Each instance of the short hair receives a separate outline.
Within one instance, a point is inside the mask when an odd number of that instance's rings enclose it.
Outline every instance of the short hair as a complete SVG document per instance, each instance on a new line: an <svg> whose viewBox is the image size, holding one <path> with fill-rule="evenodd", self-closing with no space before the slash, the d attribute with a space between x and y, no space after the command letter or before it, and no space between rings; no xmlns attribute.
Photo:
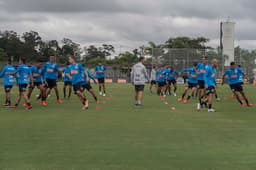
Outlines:
<svg viewBox="0 0 256 170"><path fill-rule="evenodd" d="M195 67L197 67L198 63L196 62L194 62L193 65Z"/></svg>
<svg viewBox="0 0 256 170"><path fill-rule="evenodd" d="M12 61L10 57L7 61L8 64L12 64Z"/></svg>
<svg viewBox="0 0 256 170"><path fill-rule="evenodd" d="M25 64L26 63L26 59L24 58L20 58L21 61L23 61L21 62Z"/></svg>
<svg viewBox="0 0 256 170"><path fill-rule="evenodd" d="M37 58L36 62L40 63L45 61L44 60L44 59L40 57L38 58Z"/></svg>
<svg viewBox="0 0 256 170"><path fill-rule="evenodd" d="M231 66L235 65L235 62L231 62L230 65Z"/></svg>
<svg viewBox="0 0 256 170"><path fill-rule="evenodd" d="M141 61L145 59L142 55L140 58L139 56L139 61Z"/></svg>

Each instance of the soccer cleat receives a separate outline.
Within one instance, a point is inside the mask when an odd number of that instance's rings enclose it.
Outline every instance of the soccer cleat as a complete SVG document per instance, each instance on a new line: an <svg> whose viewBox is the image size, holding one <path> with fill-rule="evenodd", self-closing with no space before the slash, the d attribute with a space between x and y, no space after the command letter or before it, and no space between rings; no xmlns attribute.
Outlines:
<svg viewBox="0 0 256 170"><path fill-rule="evenodd" d="M26 103L22 105L25 107L28 105Z"/></svg>
<svg viewBox="0 0 256 170"><path fill-rule="evenodd" d="M244 104L241 104L242 107L246 107L248 105Z"/></svg>
<svg viewBox="0 0 256 170"><path fill-rule="evenodd" d="M252 107L253 105L254 104L249 104L251 103L247 104L248 107Z"/></svg>
<svg viewBox="0 0 256 170"><path fill-rule="evenodd" d="M189 99L188 101L187 99L183 101L184 104L188 103Z"/></svg>
<svg viewBox="0 0 256 170"><path fill-rule="evenodd" d="M178 99L178 102L184 101L183 100L182 96L181 98Z"/></svg>
<svg viewBox="0 0 256 170"><path fill-rule="evenodd" d="M208 109L208 112L217 112L213 109Z"/></svg>
<svg viewBox="0 0 256 170"><path fill-rule="evenodd" d="M197 109L198 111L202 108L201 107L200 103L197 103Z"/></svg>
<svg viewBox="0 0 256 170"><path fill-rule="evenodd" d="M100 103L98 100L96 102L97 104Z"/></svg>
<svg viewBox="0 0 256 170"><path fill-rule="evenodd" d="M14 106L10 106L10 108L15 108L13 109L17 108L17 105L12 105Z"/></svg>
<svg viewBox="0 0 256 170"><path fill-rule="evenodd" d="M102 92L99 92L99 95L102 95Z"/></svg>
<svg viewBox="0 0 256 170"><path fill-rule="evenodd" d="M237 97L234 95L230 97L235 98Z"/></svg>
<svg viewBox="0 0 256 170"><path fill-rule="evenodd" d="M47 105L46 101L42 101L41 104L43 106L47 106Z"/></svg>
<svg viewBox="0 0 256 170"><path fill-rule="evenodd" d="M107 96L105 95L107 94L103 93L103 97Z"/></svg>
<svg viewBox="0 0 256 170"><path fill-rule="evenodd" d="M87 99L84 103L83 108L82 106L82 110L87 110L88 108L89 103Z"/></svg>
<svg viewBox="0 0 256 170"><path fill-rule="evenodd" d="M57 103L62 104L64 102L61 100L57 100Z"/></svg>
<svg viewBox="0 0 256 170"><path fill-rule="evenodd" d="M222 100L219 98L217 98L216 101L218 101L218 102Z"/></svg>
<svg viewBox="0 0 256 170"><path fill-rule="evenodd" d="M174 97L178 96L176 95L178 94L174 93Z"/></svg>
<svg viewBox="0 0 256 170"><path fill-rule="evenodd" d="M25 108L28 110L32 109L32 105L28 106Z"/></svg>

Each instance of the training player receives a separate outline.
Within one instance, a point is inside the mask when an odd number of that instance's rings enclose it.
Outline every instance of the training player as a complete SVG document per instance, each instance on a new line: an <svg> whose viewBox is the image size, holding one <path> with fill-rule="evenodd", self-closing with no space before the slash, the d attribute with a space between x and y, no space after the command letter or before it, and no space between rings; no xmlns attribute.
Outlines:
<svg viewBox="0 0 256 170"><path fill-rule="evenodd" d="M153 67L150 74L150 88L149 88L151 93L154 93L152 92L152 88L154 85L156 89L157 88L156 77L156 66L153 66Z"/></svg>
<svg viewBox="0 0 256 170"><path fill-rule="evenodd" d="M50 56L49 58L49 62L46 62L44 66L43 67L44 76L46 87L46 96L48 96L49 95L51 90L54 89L57 98L57 102L61 104L62 103L64 103L60 100L59 93L57 85L57 81L59 72L58 68L59 68L57 63L55 61L55 56Z"/></svg>
<svg viewBox="0 0 256 170"><path fill-rule="evenodd" d="M170 96L171 94L171 87L172 83L174 87L174 95L176 98L177 94L176 95L177 87L177 83L176 79L178 75L178 72L171 66L172 67L167 66L165 69L166 77L167 81L167 85L166 92L167 90Z"/></svg>
<svg viewBox="0 0 256 170"><path fill-rule="evenodd" d="M197 104L197 108L198 110L203 107L203 101L202 101L205 96L205 77L206 69L207 69L209 65L208 64L208 59L207 57L203 57L202 60L202 62L198 63L197 67L198 77L197 75L198 83L198 95L199 103Z"/></svg>
<svg viewBox="0 0 256 170"><path fill-rule="evenodd" d="M68 74L68 68L67 68L69 64L67 62L65 69L64 67L62 71L63 75L63 79L64 83L63 90L64 98L66 98L66 90L68 87L69 92L68 95L68 99L70 99L72 91L72 81L69 79Z"/></svg>
<svg viewBox="0 0 256 170"><path fill-rule="evenodd" d="M237 100L241 105L242 106L246 106L250 107L253 105L251 104L250 104L244 92L243 87L239 79L239 76L242 74L240 69L237 68L235 62L231 62L230 67L231 68L227 69L223 76L222 80L222 84L224 84L225 77L227 76L228 82L233 93ZM246 104L243 103L240 98L238 93L240 93L245 101L246 101Z"/></svg>
<svg viewBox="0 0 256 170"><path fill-rule="evenodd" d="M98 81L99 87L99 94L105 96L106 96L105 80L105 72L106 68L103 64L102 66L102 63L98 63L98 64L95 69L96 77Z"/></svg>
<svg viewBox="0 0 256 170"><path fill-rule="evenodd" d="M85 88L94 98L96 103L98 103L98 100L96 95L90 83L90 79L93 80L96 85L97 82L96 81L90 72L87 68L85 68L85 72L87 72L87 75L84 73L82 75L82 92L84 92ZM89 79L87 79L87 76L88 76Z"/></svg>
<svg viewBox="0 0 256 170"><path fill-rule="evenodd" d="M216 70L218 63L219 62L215 59L213 59L211 65L208 66L206 70L205 78L206 94L207 97L206 98L203 102L208 104L208 112L215 112L215 111L212 107L213 101L213 97L216 91Z"/></svg>
<svg viewBox="0 0 256 170"><path fill-rule="evenodd" d="M3 77L4 79L4 87L6 95L6 98L4 106L9 107L11 106L11 90L14 84L14 77L16 73L16 69L11 65L11 61L10 58L7 62L6 66L3 68L0 74L0 77Z"/></svg>
<svg viewBox="0 0 256 170"><path fill-rule="evenodd" d="M181 98L178 99L179 102L183 101L184 103L188 103L188 102L192 96L196 91L198 83L197 76L197 71L196 66L197 68L197 64L196 62L192 68L188 68L181 71L181 74L188 73L189 77L188 75L188 84L185 88ZM184 100L185 97L187 92L190 88L191 90L186 100Z"/></svg>
<svg viewBox="0 0 256 170"><path fill-rule="evenodd" d="M43 61L40 59L39 59L36 64L31 67L30 70L31 68L31 72L33 79L32 81L35 83L30 83L28 95L29 100L30 98L32 93L35 87L36 86L40 91L40 96L42 101L41 102L42 105L45 106L47 105L46 100L46 90L43 84L43 70L42 65L43 67Z"/></svg>
<svg viewBox="0 0 256 170"><path fill-rule="evenodd" d="M24 98L25 102L26 109L28 109L28 110L32 108L32 106L28 97L26 93L26 89L28 85L30 80L31 80L32 85L34 84L33 79L30 68L26 65L26 60L24 58L20 58L19 63L20 64L17 69L16 73L17 79L18 80L17 83L19 87L19 95L18 97L15 105L11 106L11 108L17 108L19 104L22 97Z"/></svg>
<svg viewBox="0 0 256 170"><path fill-rule="evenodd" d="M157 83L158 91L157 90L158 95L165 97L166 97L165 90L166 92L166 75L164 71L164 67L162 66L160 66L156 72L156 79Z"/></svg>
<svg viewBox="0 0 256 170"><path fill-rule="evenodd" d="M138 107L142 106L142 101L143 95L145 84L145 83L149 81L149 80L146 68L143 63L144 63L144 57L140 57L139 60L139 62L132 67L131 76L131 81L132 83L135 87L135 106L139 106Z"/></svg>
<svg viewBox="0 0 256 170"><path fill-rule="evenodd" d="M73 89L75 93L78 97L82 103L83 105L82 110L88 109L88 105L89 103L85 96L84 95L82 91L82 74L86 73L86 77L87 81L89 79L87 73L82 65L78 63L76 63L75 58L76 57L70 56L69 59L70 66L69 64L68 68L68 72L70 72L66 75L72 80Z"/></svg>

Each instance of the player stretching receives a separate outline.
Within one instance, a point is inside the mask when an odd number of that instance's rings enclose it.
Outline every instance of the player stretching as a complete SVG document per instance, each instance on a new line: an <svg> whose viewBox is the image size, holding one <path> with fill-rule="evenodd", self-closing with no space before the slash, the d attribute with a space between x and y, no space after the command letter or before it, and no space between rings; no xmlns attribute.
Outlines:
<svg viewBox="0 0 256 170"><path fill-rule="evenodd" d="M208 103L208 112L214 112L216 111L212 108L213 100L213 96L215 95L216 89L216 70L218 62L216 59L213 59L211 65L208 66L206 70L205 80L206 90L206 100L204 100L204 103Z"/></svg>
<svg viewBox="0 0 256 170"><path fill-rule="evenodd" d="M170 96L171 94L171 87L172 83L174 87L174 95L176 98L177 94L176 95L177 87L177 83L176 79L178 75L178 72L172 67L167 67L165 70L167 81L167 85L166 92L167 90Z"/></svg>
<svg viewBox="0 0 256 170"><path fill-rule="evenodd" d="M103 64L102 66L102 63L98 63L98 64L95 69L96 77L98 81L99 87L99 94L105 96L106 96L105 80L105 72L106 68Z"/></svg>
<svg viewBox="0 0 256 170"><path fill-rule="evenodd" d="M157 88L156 85L157 84L156 81L156 68L154 65L153 67L150 74L150 88L149 88L151 93L154 93L152 92L152 88L154 85L156 89Z"/></svg>
<svg viewBox="0 0 256 170"><path fill-rule="evenodd" d="M14 77L16 73L16 69L11 65L11 60L9 60L8 59L7 64L2 70L0 74L0 77L3 77L4 79L4 87L6 95L6 98L4 106L9 107L11 106L11 90L14 84Z"/></svg>
<svg viewBox="0 0 256 170"><path fill-rule="evenodd" d="M82 103L83 105L82 110L88 109L88 105L89 103L85 96L84 95L82 91L82 85L81 87L82 81L82 74L86 73L86 78L88 81L88 77L87 73L82 65L78 63L76 63L75 58L76 57L70 56L69 59L70 66L69 64L68 68L68 72L67 76L72 80L73 89L75 93L78 97Z"/></svg>
<svg viewBox="0 0 256 170"><path fill-rule="evenodd" d="M135 106L142 106L142 101L144 89L145 83L149 80L146 68L143 64L144 62L144 57L140 57L139 62L132 67L131 76L131 81L132 83L135 87Z"/></svg>
<svg viewBox="0 0 256 170"><path fill-rule="evenodd" d="M32 93L35 87L36 86L40 91L41 100L41 105L45 106L47 105L46 100L46 90L43 84L42 79L43 81L42 75L43 75L42 71L43 61L39 59L35 65L34 65L30 68L34 83L30 85L28 95L29 100L30 98Z"/></svg>
<svg viewBox="0 0 256 170"><path fill-rule="evenodd" d="M189 75L188 80L188 84L185 88L181 98L178 99L179 102L183 101L183 103L188 103L188 102L192 96L196 91L198 82L197 77L197 70L196 68L197 64L196 62L192 68L189 68L182 70L181 74L188 73ZM187 92L190 88L191 90L186 100L184 100L185 97Z"/></svg>
<svg viewBox="0 0 256 170"><path fill-rule="evenodd" d="M87 73L87 75L85 73L82 74L82 92L84 92L85 88L94 98L96 103L98 103L98 100L96 95L91 85L90 84L90 79L91 79L93 80L96 85L97 82L96 81L90 72L86 67L85 70ZM88 75L89 80L88 78L87 80L87 76Z"/></svg>
<svg viewBox="0 0 256 170"><path fill-rule="evenodd" d="M66 91L67 87L69 89L68 98L69 99L70 99L72 91L72 83L68 76L67 77L68 71L68 67L67 69L68 65L70 64L67 63L66 65L67 67L63 68L62 72L63 74L63 79L64 83L63 90L64 98L66 98Z"/></svg>
<svg viewBox="0 0 256 170"><path fill-rule="evenodd" d="M64 103L60 100L59 93L57 85L57 82L59 70L58 69L58 65L55 61L55 57L54 56L50 56L49 58L49 62L45 63L44 67L43 65L44 78L46 82L46 88L47 86L46 95L47 96L49 95L51 90L54 89L57 98L57 102L61 104L62 103Z"/></svg>
<svg viewBox="0 0 256 170"><path fill-rule="evenodd" d="M250 104L243 90L243 86L242 86L240 81L239 79L241 74L241 70L237 68L235 62L231 62L230 67L230 68L226 70L225 74L223 75L222 82L222 86L224 83L225 78L227 75L228 83L233 93L237 100L241 105L242 106L246 106L246 105L251 108L252 104ZM246 102L246 104L243 104L243 103L239 97L238 91L242 96L243 98Z"/></svg>
<svg viewBox="0 0 256 170"><path fill-rule="evenodd" d="M26 93L26 89L28 85L30 80L31 80L32 85L34 84L33 79L30 68L25 64L26 62L27 61L23 58L22 57L19 61L19 65L16 72L16 75L18 79L17 83L19 87L19 95L17 99L16 103L13 107L12 105L11 108L17 108L19 104L22 97L24 98L25 102L26 109L28 110L32 108L32 106L28 97Z"/></svg>

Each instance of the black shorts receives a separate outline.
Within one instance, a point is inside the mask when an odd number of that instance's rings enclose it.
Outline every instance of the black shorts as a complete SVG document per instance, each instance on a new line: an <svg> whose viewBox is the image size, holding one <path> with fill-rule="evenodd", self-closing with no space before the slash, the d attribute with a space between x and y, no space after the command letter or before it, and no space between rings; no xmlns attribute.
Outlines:
<svg viewBox="0 0 256 170"><path fill-rule="evenodd" d="M196 86L200 89L204 89L205 87L205 81L203 80L198 80L198 86Z"/></svg>
<svg viewBox="0 0 256 170"><path fill-rule="evenodd" d="M151 85L155 85L156 83L156 81L155 80L151 80Z"/></svg>
<svg viewBox="0 0 256 170"><path fill-rule="evenodd" d="M135 91L137 92L144 91L144 89L145 85L135 85Z"/></svg>
<svg viewBox="0 0 256 170"><path fill-rule="evenodd" d="M7 85L9 86L4 86L5 92L8 93L10 92L13 86L11 85Z"/></svg>
<svg viewBox="0 0 256 170"><path fill-rule="evenodd" d="M72 82L70 81L64 81L64 85L67 86L72 86Z"/></svg>
<svg viewBox="0 0 256 170"><path fill-rule="evenodd" d="M191 88L196 88L198 84L196 83L192 83L188 82L188 88L193 89Z"/></svg>
<svg viewBox="0 0 256 170"><path fill-rule="evenodd" d="M48 88L52 89L53 88L57 86L57 81L54 79L46 79L47 87Z"/></svg>
<svg viewBox="0 0 256 170"><path fill-rule="evenodd" d="M165 82L158 82L158 87L163 87L167 84Z"/></svg>
<svg viewBox="0 0 256 170"><path fill-rule="evenodd" d="M82 91L82 87L81 83L76 83L78 84L73 85L73 89L76 95L77 90L78 91Z"/></svg>
<svg viewBox="0 0 256 170"><path fill-rule="evenodd" d="M83 87L82 88L89 90L88 91L92 89L91 85L89 84L85 84L81 86Z"/></svg>
<svg viewBox="0 0 256 170"><path fill-rule="evenodd" d="M243 85L242 87L241 83L238 83L230 85L231 90L234 92L239 92L243 91Z"/></svg>
<svg viewBox="0 0 256 170"><path fill-rule="evenodd" d="M215 87L213 86L209 86L206 91L206 95L213 94L215 93Z"/></svg>
<svg viewBox="0 0 256 170"><path fill-rule="evenodd" d="M34 86L38 87L44 84L41 82L34 82Z"/></svg>
<svg viewBox="0 0 256 170"><path fill-rule="evenodd" d="M26 92L26 89L28 85L26 84L19 84L19 92Z"/></svg>
<svg viewBox="0 0 256 170"><path fill-rule="evenodd" d="M173 84L173 85L177 83L175 79L171 80L168 80L168 84L170 85Z"/></svg>
<svg viewBox="0 0 256 170"><path fill-rule="evenodd" d="M100 84L104 84L105 82L105 78L98 78L98 83Z"/></svg>

